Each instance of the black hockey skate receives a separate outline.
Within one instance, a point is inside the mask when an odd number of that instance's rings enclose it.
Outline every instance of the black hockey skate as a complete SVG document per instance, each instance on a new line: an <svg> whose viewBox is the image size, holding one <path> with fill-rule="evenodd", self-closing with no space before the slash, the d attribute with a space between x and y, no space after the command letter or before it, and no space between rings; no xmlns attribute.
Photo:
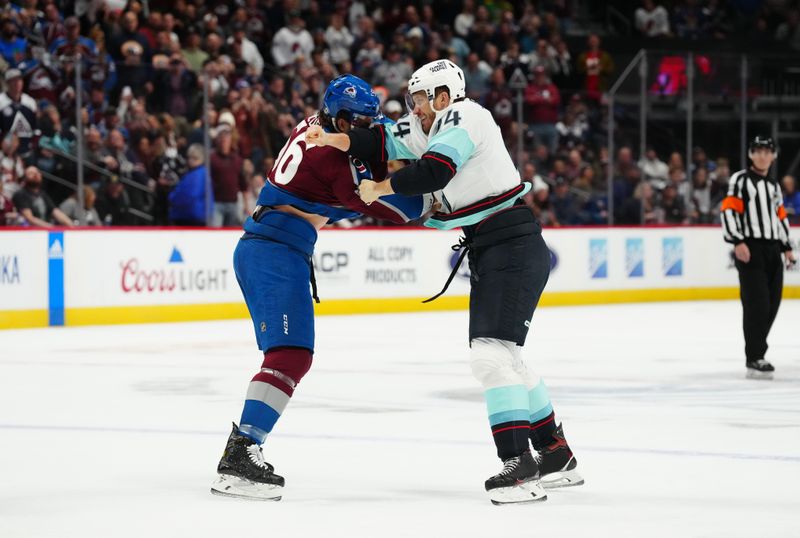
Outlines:
<svg viewBox="0 0 800 538"><path fill-rule="evenodd" d="M251 439L240 434L237 425L234 423L222 457L218 465L217 471L219 476L211 487L211 493L218 495L259 500L272 500L277 501L281 499L284 478L274 473L274 467L264 460L260 445Z"/></svg>
<svg viewBox="0 0 800 538"><path fill-rule="evenodd" d="M546 500L547 496L539 483L539 472L537 463L529 450L520 455L504 460L504 466L501 472L485 481L485 487L492 503L496 505L522 503L527 503Z"/></svg>
<svg viewBox="0 0 800 538"><path fill-rule="evenodd" d="M553 434L553 442L540 451L537 458L539 469L541 485L548 489L581 485L585 482L576 469L577 461L565 439L562 426L560 423Z"/></svg>
<svg viewBox="0 0 800 538"><path fill-rule="evenodd" d="M760 359L755 361L749 361L745 364L747 369L746 376L749 379L773 379L773 374L775 369L773 365L764 359Z"/></svg>

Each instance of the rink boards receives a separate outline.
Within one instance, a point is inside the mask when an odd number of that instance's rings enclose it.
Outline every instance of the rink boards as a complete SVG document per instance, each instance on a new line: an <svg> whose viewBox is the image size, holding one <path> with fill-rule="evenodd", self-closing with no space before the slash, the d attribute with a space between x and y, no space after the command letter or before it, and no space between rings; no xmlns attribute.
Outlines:
<svg viewBox="0 0 800 538"><path fill-rule="evenodd" d="M232 268L232 255L241 232L237 230L127 229L58 231L12 230L0 232L0 328L151 322L239 318L248 316ZM738 297L737 277L729 245L724 243L718 227L660 227L656 228L574 228L545 230L544 235L551 252L551 277L541 302L542 306L708 299L728 299ZM458 241L459 233L417 229L322 230L313 259L321 302L316 308L318 314L370 313L464 309L468 307L469 271L465 260L446 295L427 305L420 301L440 291L459 255L449 247ZM800 298L800 273L796 267L786 273L785 297Z"/></svg>

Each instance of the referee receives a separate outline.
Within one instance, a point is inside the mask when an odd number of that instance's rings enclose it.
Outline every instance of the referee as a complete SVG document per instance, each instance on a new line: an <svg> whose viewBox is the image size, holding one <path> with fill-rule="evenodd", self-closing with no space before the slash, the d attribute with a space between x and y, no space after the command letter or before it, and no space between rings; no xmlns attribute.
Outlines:
<svg viewBox="0 0 800 538"><path fill-rule="evenodd" d="M764 359L767 348L767 337L780 305L783 285L783 261L780 254L784 253L787 267L796 262L789 240L789 225L780 187L776 180L768 176L769 170L778 153L772 138L757 136L750 143L748 150L751 166L732 175L729 182L729 189L721 207L725 241L734 244L735 264L739 274L740 294L743 310L743 324L747 374L747 378L772 379L774 366Z"/></svg>

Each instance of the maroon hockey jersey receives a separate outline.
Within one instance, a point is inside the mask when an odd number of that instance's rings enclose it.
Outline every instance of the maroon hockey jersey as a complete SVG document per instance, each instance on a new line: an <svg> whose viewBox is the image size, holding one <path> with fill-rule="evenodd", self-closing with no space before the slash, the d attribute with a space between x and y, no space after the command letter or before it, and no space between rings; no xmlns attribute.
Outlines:
<svg viewBox="0 0 800 538"><path fill-rule="evenodd" d="M362 202L357 193L358 183L364 179L383 180L387 172L385 163L363 163L332 147L324 146L306 145L305 133L309 126L319 124L318 116L310 116L297 125L279 154L258 199L258 204L264 206L291 205L305 212L328 216L331 222L347 218L354 218L362 214L401 224L422 216L423 198L419 196L407 196L395 195L384 197L369 205Z"/></svg>

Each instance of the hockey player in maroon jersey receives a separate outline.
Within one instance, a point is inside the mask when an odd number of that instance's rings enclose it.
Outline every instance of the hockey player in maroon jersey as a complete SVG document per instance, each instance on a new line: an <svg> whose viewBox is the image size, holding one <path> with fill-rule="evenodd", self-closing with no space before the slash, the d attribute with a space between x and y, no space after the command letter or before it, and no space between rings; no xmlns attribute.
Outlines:
<svg viewBox="0 0 800 538"><path fill-rule="evenodd" d="M282 149L259 196L255 212L244 224L245 231L234 253L234 269L252 319L259 348L265 354L261 368L249 384L240 424L234 425L218 467L218 477L210 489L214 494L279 501L284 481L264 459L261 446L284 410L297 385L310 368L314 349L314 324L312 298L318 302L311 258L319 229L326 224L364 214L398 223L404 223L424 215L431 196L398 196L385 198L368 206L362 202L356 189L362 179L383 178L386 173L385 164L362 162L333 148L310 145L305 142L305 131L314 124L328 131L346 133L355 125L367 126L381 119L379 99L366 82L352 75L344 75L331 82L325 94L321 112L298 123Z"/></svg>

